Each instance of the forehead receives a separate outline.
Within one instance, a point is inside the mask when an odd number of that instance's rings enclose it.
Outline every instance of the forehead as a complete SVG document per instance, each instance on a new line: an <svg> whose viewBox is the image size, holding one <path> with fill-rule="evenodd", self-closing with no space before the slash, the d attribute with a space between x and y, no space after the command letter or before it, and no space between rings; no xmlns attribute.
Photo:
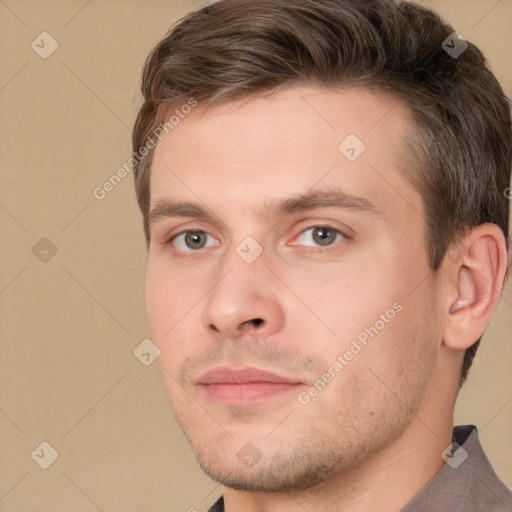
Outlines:
<svg viewBox="0 0 512 512"><path fill-rule="evenodd" d="M403 136L413 128L408 109L394 97L356 89L322 89L314 87L292 86L267 97L227 102L205 108L200 105L185 117L159 142L155 151L151 175L151 203L170 198L216 201L220 198L229 198L233 207L235 198L243 198L239 206L247 209L264 198L268 200L280 199L286 194L303 194L311 189L342 188L345 193L373 198L381 207L390 208L394 202L399 210L407 209L403 199L418 202L419 198L404 177L401 169L405 150Z"/></svg>

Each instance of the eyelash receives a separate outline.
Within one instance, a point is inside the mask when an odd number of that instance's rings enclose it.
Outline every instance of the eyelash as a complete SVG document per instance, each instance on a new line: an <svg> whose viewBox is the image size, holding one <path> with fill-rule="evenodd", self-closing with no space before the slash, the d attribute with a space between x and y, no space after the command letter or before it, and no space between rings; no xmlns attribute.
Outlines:
<svg viewBox="0 0 512 512"><path fill-rule="evenodd" d="M321 223L323 224L315 224L304 228L294 237L294 241L307 231L322 228L334 232L337 236L339 235L343 238L334 242L330 245L325 246L317 245L301 245L292 243L288 243L285 245L299 247L306 251L319 252L333 250L330 248L338 246L341 242L352 239L345 232L331 225ZM164 245L174 245L174 241L179 237L183 235L196 233L205 234L210 237L215 238L205 230L197 229L188 229L174 235L164 242ZM189 254L200 253L202 249L209 249L213 247L202 248L195 250L191 249L187 250L183 250L175 248L176 253L180 254L191 253Z"/></svg>
<svg viewBox="0 0 512 512"><path fill-rule="evenodd" d="M333 243L326 246L318 245L302 245L290 243L289 245L302 247L302 249L312 251L324 251L329 250L337 245L344 240L346 240L349 238L344 232L337 228L328 224L316 224L305 228L301 230L295 238L295 240L299 238L302 235L311 230L320 229L324 229L335 233L336 237L341 236L341 240L335 240Z"/></svg>
<svg viewBox="0 0 512 512"><path fill-rule="evenodd" d="M195 229L189 229L172 236L166 243L167 244L174 245L175 240L179 237L184 235L191 234L204 234L213 239L216 240L213 236L206 231L205 230ZM193 250L191 249L186 251L180 250L178 251L185 252L199 252L199 250Z"/></svg>

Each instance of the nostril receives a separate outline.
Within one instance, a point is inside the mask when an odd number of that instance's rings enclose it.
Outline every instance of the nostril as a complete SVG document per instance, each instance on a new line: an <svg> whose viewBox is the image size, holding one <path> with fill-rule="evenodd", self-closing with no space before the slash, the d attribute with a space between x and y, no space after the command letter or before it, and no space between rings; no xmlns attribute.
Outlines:
<svg viewBox="0 0 512 512"><path fill-rule="evenodd" d="M256 318L251 321L254 326L257 327L263 323L264 322L263 319L259 318Z"/></svg>

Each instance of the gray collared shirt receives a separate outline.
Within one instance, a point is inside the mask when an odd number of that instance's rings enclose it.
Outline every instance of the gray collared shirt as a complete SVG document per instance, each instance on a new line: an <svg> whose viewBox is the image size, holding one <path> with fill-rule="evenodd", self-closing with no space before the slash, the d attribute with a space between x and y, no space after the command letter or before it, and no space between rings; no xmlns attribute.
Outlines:
<svg viewBox="0 0 512 512"><path fill-rule="evenodd" d="M436 475L400 512L512 512L512 493L499 479L492 468L480 444L477 428L471 425L456 426L453 431L453 455L446 454L447 461ZM207 512L224 512L224 504L222 496Z"/></svg>

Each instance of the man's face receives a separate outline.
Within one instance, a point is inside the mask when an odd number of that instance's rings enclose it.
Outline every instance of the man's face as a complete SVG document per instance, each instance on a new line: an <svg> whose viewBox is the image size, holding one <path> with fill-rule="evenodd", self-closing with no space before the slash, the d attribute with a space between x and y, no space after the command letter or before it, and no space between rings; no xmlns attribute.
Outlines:
<svg viewBox="0 0 512 512"><path fill-rule="evenodd" d="M146 288L146 301L152 338L161 351L159 363L171 406L203 469L215 479L231 487L264 492L308 487L355 467L386 448L417 423L436 364L441 335L435 276L429 269L424 241L425 223L421 198L400 172L405 150L401 139L410 128L406 109L393 99L358 90L329 91L295 86L266 98L232 102L192 112L157 145L152 168L151 187L152 224Z"/></svg>

